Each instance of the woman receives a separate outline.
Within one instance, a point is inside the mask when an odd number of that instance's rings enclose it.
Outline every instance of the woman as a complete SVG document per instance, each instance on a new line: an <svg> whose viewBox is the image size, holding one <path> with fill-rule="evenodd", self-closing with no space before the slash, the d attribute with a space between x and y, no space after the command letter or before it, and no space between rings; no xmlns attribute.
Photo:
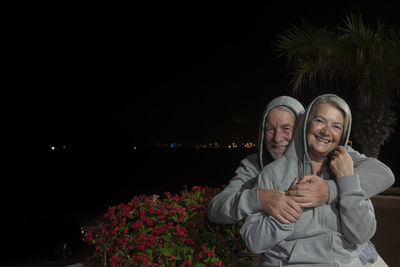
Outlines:
<svg viewBox="0 0 400 267"><path fill-rule="evenodd" d="M260 266L362 266L358 256L361 248L374 234L376 229L376 222L372 204L366 197L361 189L358 174L354 172L353 161L345 149L350 134L351 122L351 115L349 107L344 100L335 95L328 94L317 97L308 107L297 128L293 142L284 156L264 168L258 178L258 189L269 189L288 190L291 185L306 175L315 174L326 180L336 179L339 198L336 202L309 209L303 209L300 219L296 223L284 224L264 213L256 213L249 216L246 220L241 230L241 234L248 248L255 253L263 253Z"/></svg>

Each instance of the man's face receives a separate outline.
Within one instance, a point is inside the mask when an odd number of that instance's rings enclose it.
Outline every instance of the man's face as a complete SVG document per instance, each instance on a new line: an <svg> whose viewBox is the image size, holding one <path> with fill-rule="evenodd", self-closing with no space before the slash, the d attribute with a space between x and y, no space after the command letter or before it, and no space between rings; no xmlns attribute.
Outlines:
<svg viewBox="0 0 400 267"><path fill-rule="evenodd" d="M295 120L294 116L288 111L277 108L274 108L269 112L265 122L265 144L266 148L274 159L276 159L284 155L292 140L292 136L294 128Z"/></svg>

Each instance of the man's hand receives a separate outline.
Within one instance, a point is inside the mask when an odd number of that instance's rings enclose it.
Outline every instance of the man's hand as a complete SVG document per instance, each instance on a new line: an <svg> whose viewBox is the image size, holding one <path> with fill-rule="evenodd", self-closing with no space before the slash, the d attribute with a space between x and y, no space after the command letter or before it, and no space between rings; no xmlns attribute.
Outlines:
<svg viewBox="0 0 400 267"><path fill-rule="evenodd" d="M330 162L330 168L337 178L341 177L354 175L354 172L353 161L351 157L347 152L343 146L339 146L333 153Z"/></svg>
<svg viewBox="0 0 400 267"><path fill-rule="evenodd" d="M299 204L290 197L285 194L285 192L277 190L258 190L258 195L259 201L264 212L265 212L272 216L281 222L281 223L288 224L296 222L300 217L302 210Z"/></svg>
<svg viewBox="0 0 400 267"><path fill-rule="evenodd" d="M329 188L327 183L320 177L316 175L305 175L299 183L297 178L286 193L289 196L299 204L303 208L311 208L320 206L328 202L329 198Z"/></svg>

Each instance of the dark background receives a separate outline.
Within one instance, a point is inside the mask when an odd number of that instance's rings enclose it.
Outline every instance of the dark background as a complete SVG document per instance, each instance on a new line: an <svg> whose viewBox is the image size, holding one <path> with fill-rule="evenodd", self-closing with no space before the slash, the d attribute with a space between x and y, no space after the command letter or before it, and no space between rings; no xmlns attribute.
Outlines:
<svg viewBox="0 0 400 267"><path fill-rule="evenodd" d="M361 1L343 5L339 2L273 3L269 1L259 1L234 4L229 2L148 1L127 6L107 5L79 5L65 4L4 7L2 21L2 89L0 93L0 106L2 169L1 199L5 224L3 234L9 245L8 256L27 254L42 246L42 255L52 247L73 227L78 227L103 211L108 207L128 200L136 193L159 193L169 190L177 190L184 184L219 185L228 181L240 159L251 151L166 151L153 148L156 143L170 143L193 144L215 142L226 144L233 142L256 141L260 116L266 104L274 97L290 93L285 62L272 48L276 35L286 30L291 23L299 23L303 20L314 24L335 25L350 12L360 12L368 23L380 18L389 23L397 23L398 12L395 6L370 4ZM392 168L397 177L399 161L397 156L399 125L389 143L383 147L380 159Z"/></svg>
<svg viewBox="0 0 400 267"><path fill-rule="evenodd" d="M389 23L396 22L396 9L387 4L381 5L356 2L346 5L312 2L291 4L261 1L244 4L176 1L146 1L146 4L134 4L130 7L113 5L109 6L37 6L4 10L13 14L3 22L3 75L0 119L11 124L11 136L29 144L36 143L93 143L106 145L116 142L148 144L159 142L199 143L213 141L229 143L234 139L255 139L260 115L266 103L274 96L289 94L286 64L273 49L276 35L286 31L290 23L296 24L303 20L312 24L335 25L350 12L361 12L367 23L375 23L378 17Z"/></svg>

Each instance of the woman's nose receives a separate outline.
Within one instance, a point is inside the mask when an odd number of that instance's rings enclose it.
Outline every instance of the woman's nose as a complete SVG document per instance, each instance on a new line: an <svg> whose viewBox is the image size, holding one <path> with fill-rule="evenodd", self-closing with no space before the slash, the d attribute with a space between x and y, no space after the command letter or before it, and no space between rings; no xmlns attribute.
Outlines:
<svg viewBox="0 0 400 267"><path fill-rule="evenodd" d="M324 125L321 129L321 133L325 134L325 135L329 134L328 128L329 127L325 125L325 127Z"/></svg>

